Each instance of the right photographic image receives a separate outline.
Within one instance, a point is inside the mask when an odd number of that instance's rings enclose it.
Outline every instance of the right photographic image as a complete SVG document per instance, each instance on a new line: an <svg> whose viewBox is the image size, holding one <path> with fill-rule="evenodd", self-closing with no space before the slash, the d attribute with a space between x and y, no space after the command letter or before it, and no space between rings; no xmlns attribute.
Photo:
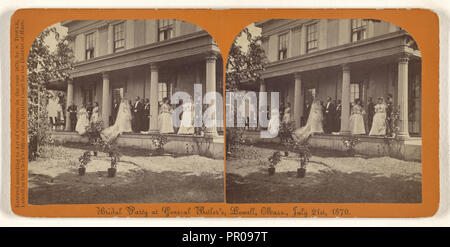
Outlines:
<svg viewBox="0 0 450 247"><path fill-rule="evenodd" d="M226 69L226 203L422 203L422 61L419 46L408 32L395 24L375 19L268 19L252 23L243 29L236 38L229 52Z"/></svg>

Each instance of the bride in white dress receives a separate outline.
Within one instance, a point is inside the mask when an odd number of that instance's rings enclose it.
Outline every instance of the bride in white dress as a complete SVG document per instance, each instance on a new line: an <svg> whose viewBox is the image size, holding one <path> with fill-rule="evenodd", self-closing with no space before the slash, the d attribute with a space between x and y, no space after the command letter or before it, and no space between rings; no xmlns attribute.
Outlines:
<svg viewBox="0 0 450 247"><path fill-rule="evenodd" d="M293 138L297 141L302 142L308 138L311 135L315 133L322 133L324 132L323 127L323 116L322 107L319 101L315 99L311 106L310 112L306 125L301 128L296 129L293 134Z"/></svg>
<svg viewBox="0 0 450 247"><path fill-rule="evenodd" d="M194 133L193 119L194 120L193 104L189 102L186 102L182 104L183 110L181 124L177 134L182 135L193 135Z"/></svg>
<svg viewBox="0 0 450 247"><path fill-rule="evenodd" d="M377 105L375 107L375 116L374 114L372 126L370 131L369 134L370 135L376 136L377 135L381 136L386 135L386 109L387 107L382 97L380 97L379 96Z"/></svg>
<svg viewBox="0 0 450 247"><path fill-rule="evenodd" d="M109 141L115 138L119 135L125 132L132 132L131 122L132 118L131 113L130 104L129 100L123 99L120 104L119 107L116 119L115 124L105 129L101 132L101 136L104 141Z"/></svg>
<svg viewBox="0 0 450 247"><path fill-rule="evenodd" d="M84 135L86 132L87 126L88 128L89 124L88 114L85 106L84 103L78 112L77 117L78 121L77 121L75 130L81 135Z"/></svg>

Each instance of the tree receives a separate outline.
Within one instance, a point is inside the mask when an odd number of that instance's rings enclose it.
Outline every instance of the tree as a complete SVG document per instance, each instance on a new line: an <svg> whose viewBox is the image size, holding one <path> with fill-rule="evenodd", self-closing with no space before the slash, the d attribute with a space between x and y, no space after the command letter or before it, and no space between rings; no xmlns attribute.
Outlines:
<svg viewBox="0 0 450 247"><path fill-rule="evenodd" d="M262 38L260 35L253 37L248 28L244 28L240 33L233 43L230 50L227 65L226 80L227 90L235 90L241 82L259 83L262 79L262 73L265 69L266 59L265 53L262 47ZM243 35L246 35L246 38L249 43L247 51L243 51L243 48L237 43L237 39Z"/></svg>
<svg viewBox="0 0 450 247"><path fill-rule="evenodd" d="M51 94L47 88L50 81L56 81L67 82L70 78L70 70L73 69L73 53L69 45L70 37L68 36L61 38L55 27L45 29L39 34L32 44L27 60L27 81L28 93L27 108L28 116L27 120L29 144L28 143L29 153L29 159L33 159L39 155L39 145L50 142L50 134L49 136L50 127L47 115L46 105L50 97L62 97L58 95ZM52 51L46 41L49 39L55 39L56 43L56 48Z"/></svg>

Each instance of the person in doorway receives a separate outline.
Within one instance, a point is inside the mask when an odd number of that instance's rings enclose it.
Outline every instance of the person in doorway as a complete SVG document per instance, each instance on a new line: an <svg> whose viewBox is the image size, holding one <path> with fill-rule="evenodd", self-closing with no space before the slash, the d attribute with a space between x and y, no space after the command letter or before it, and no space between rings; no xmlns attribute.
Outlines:
<svg viewBox="0 0 450 247"><path fill-rule="evenodd" d="M150 110L150 102L148 98L146 98L144 102L144 107L142 121L143 121L142 125L143 127L143 131L148 131L149 129Z"/></svg>
<svg viewBox="0 0 450 247"><path fill-rule="evenodd" d="M372 97L369 97L367 107L367 125L369 130L371 130L375 112L375 106L373 102L372 101ZM378 100L379 102L379 99Z"/></svg>
<svg viewBox="0 0 450 247"><path fill-rule="evenodd" d="M77 106L71 102L67 110L69 114L70 123L70 131L74 131L76 126L77 120Z"/></svg>
<svg viewBox="0 0 450 247"><path fill-rule="evenodd" d="M331 97L327 97L327 101L325 105L324 106L324 129L325 133L331 133L333 130L334 119L335 113L335 106L332 102L332 98Z"/></svg>
<svg viewBox="0 0 450 247"><path fill-rule="evenodd" d="M142 121L143 107L142 101L141 101L139 96L138 95L135 99L135 102L132 109L133 119L133 131L137 133L139 133L142 129L141 125Z"/></svg>
<svg viewBox="0 0 450 247"><path fill-rule="evenodd" d="M363 116L365 113L361 105L361 101L359 98L355 99L354 104L351 110L350 123L350 130L351 134L356 135L366 134L365 126Z"/></svg>
<svg viewBox="0 0 450 247"><path fill-rule="evenodd" d="M393 121L392 117L393 113L393 101L392 94L388 94L386 104L386 124L387 136L391 137L394 133Z"/></svg>
<svg viewBox="0 0 450 247"><path fill-rule="evenodd" d="M112 111L111 116L110 122L110 126L115 124L115 123L117 116L119 108L120 105L118 100L116 98L113 103Z"/></svg>
<svg viewBox="0 0 450 247"><path fill-rule="evenodd" d="M338 99L336 105L336 109L335 118L336 123L335 132L339 132L341 127L341 119L342 107L341 100Z"/></svg>
<svg viewBox="0 0 450 247"><path fill-rule="evenodd" d="M286 104L286 108L285 106L284 111L282 119L282 123L289 123L291 120L291 106L289 102Z"/></svg>

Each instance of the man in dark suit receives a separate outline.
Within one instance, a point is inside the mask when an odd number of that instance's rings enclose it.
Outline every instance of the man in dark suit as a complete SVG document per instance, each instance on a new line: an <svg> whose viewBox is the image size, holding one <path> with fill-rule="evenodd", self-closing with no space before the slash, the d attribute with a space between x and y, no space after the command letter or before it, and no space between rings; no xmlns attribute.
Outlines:
<svg viewBox="0 0 450 247"><path fill-rule="evenodd" d="M89 102L87 105L86 110L88 114L88 118L90 122L90 120L92 115L93 110L93 106L92 102Z"/></svg>
<svg viewBox="0 0 450 247"><path fill-rule="evenodd" d="M334 130L333 125L333 124L335 121L334 117L335 115L335 107L332 101L331 97L327 97L327 101L325 105L324 106L324 120L325 124L324 129L325 133L330 133Z"/></svg>
<svg viewBox="0 0 450 247"><path fill-rule="evenodd" d="M150 107L150 103L148 98L146 98L145 101L143 113L143 119L142 117L143 124L142 122L143 130L144 131L148 131L149 129L149 125Z"/></svg>
<svg viewBox="0 0 450 247"><path fill-rule="evenodd" d="M110 125L114 125L116 121L117 116L120 104L119 103L117 99L115 99L113 104L111 117L110 121Z"/></svg>
<svg viewBox="0 0 450 247"><path fill-rule="evenodd" d="M370 132L372 126L374 114L375 114L375 105L372 101L372 97L369 97L367 107L367 121L368 121L367 125Z"/></svg>
<svg viewBox="0 0 450 247"><path fill-rule="evenodd" d="M306 124L308 120L311 106L311 105L309 101L307 100L306 99L304 106L303 115L301 119L301 126L307 125Z"/></svg>
<svg viewBox="0 0 450 247"><path fill-rule="evenodd" d="M134 102L132 110L133 118L133 131L139 133L142 129L141 123L142 123L143 108L143 104L139 97L137 95L135 103Z"/></svg>
<svg viewBox="0 0 450 247"><path fill-rule="evenodd" d="M72 103L68 108L67 110L69 113L69 120L71 124L70 127L71 127L70 130L73 131L74 131L76 126L77 120L77 107L76 105Z"/></svg>
<svg viewBox="0 0 450 247"><path fill-rule="evenodd" d="M386 113L386 128L387 136L392 136L394 132L393 127L392 115L393 111L393 103L392 94L388 94L387 99L386 106L387 104Z"/></svg>
<svg viewBox="0 0 450 247"><path fill-rule="evenodd" d="M340 131L341 125L341 117L342 107L341 100L337 100L336 109L335 117L336 121L336 127L335 131L338 132Z"/></svg>

